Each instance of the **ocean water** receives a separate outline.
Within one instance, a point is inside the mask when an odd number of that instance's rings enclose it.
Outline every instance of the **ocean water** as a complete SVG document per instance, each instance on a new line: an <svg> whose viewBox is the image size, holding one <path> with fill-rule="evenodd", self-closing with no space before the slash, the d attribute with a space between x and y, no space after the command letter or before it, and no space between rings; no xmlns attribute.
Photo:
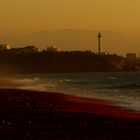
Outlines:
<svg viewBox="0 0 140 140"><path fill-rule="evenodd" d="M138 72L114 72L112 73L108 72L106 73L68 73L56 74L52 73L46 74L21 74L11 75L7 78L9 79L14 83L11 88L26 89L32 90L47 91L58 92L72 95L86 97L91 98L95 98L109 100L113 101L113 104L117 106L123 107L128 109L138 111L140 112L140 73Z"/></svg>

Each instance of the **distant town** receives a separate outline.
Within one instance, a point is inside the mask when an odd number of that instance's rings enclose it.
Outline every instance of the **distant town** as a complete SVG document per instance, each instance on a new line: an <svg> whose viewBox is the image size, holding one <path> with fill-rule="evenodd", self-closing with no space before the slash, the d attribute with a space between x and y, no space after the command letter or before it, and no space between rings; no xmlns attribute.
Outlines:
<svg viewBox="0 0 140 140"><path fill-rule="evenodd" d="M116 54L110 54L106 52L102 52L102 48L101 39L102 36L101 33L98 33L98 52L92 52L91 50L79 51L78 50L72 51L63 51L59 48L55 46L47 46L46 49L39 51L39 48L35 47L34 45L30 46L31 45L20 48L13 48L8 44L0 44L0 69L2 72L19 73L45 73L49 72L49 73L78 72L100 72L131 71L140 71L140 57L137 57L136 53L127 53L126 56L120 56Z"/></svg>
<svg viewBox="0 0 140 140"><path fill-rule="evenodd" d="M99 72L120 71L139 71L140 69L140 58L135 55L137 54L133 53L128 53L125 57L114 54L103 53L101 52L95 53L89 50L85 51L60 51L57 47L53 46L49 46L45 49L41 51L36 47L34 46L28 46L21 48L12 48L7 44L1 44L0 47L0 67L1 71L15 72L30 73L38 73L53 72L57 73L66 72Z"/></svg>

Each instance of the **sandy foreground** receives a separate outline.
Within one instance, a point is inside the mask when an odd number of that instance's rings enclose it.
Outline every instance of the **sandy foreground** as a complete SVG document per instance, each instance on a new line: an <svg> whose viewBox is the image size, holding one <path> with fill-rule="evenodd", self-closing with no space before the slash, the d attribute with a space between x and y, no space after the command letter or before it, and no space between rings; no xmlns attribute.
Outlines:
<svg viewBox="0 0 140 140"><path fill-rule="evenodd" d="M127 139L131 140L140 139L140 113L136 112L129 111L122 108L114 107L110 101L107 101L95 99L91 99L79 97L57 93L41 92L24 90L10 89L0 89L0 139L24 139L28 140L32 139L47 140L98 140L116 140L120 139L122 140Z"/></svg>

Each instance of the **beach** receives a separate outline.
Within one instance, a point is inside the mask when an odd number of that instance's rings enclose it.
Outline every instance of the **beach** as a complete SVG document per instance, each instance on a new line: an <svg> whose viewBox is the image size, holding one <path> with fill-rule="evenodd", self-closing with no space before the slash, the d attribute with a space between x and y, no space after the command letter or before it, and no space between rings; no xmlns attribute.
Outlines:
<svg viewBox="0 0 140 140"><path fill-rule="evenodd" d="M89 140L96 139L107 139L111 140L116 139L139 139L140 137L139 133L140 123L140 113L132 111L129 111L123 108L115 107L111 101L102 100L79 97L71 95L66 95L61 93L43 92L27 90L7 89L0 89L0 139L26 139L57 140L55 139L62 140L72 140L76 139L80 140L91 139Z"/></svg>

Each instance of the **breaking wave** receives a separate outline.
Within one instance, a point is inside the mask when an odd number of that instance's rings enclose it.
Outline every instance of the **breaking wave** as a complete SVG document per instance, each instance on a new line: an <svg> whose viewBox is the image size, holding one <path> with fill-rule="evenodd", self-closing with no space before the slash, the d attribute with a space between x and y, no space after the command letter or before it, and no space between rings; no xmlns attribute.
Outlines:
<svg viewBox="0 0 140 140"><path fill-rule="evenodd" d="M78 96L86 97L91 98L98 98L102 99L111 100L118 106L124 107L126 108L135 110L140 111L140 73L88 73L86 74L27 74L23 74L13 75L8 77L0 78L0 87L23 89L34 90L44 91L61 92L66 94L70 94Z"/></svg>

